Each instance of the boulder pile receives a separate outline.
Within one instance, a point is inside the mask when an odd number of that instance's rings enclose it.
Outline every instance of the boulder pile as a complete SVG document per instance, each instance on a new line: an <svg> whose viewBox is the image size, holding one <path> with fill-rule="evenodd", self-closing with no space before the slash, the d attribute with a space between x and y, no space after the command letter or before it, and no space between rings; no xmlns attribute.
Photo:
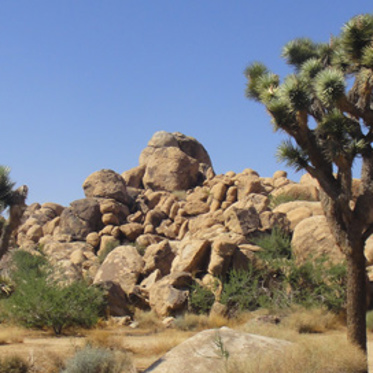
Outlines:
<svg viewBox="0 0 373 373"><path fill-rule="evenodd" d="M63 267L66 274L71 280L85 278L96 284L104 284L108 290L111 315L122 316L129 314L129 305L152 309L162 318L182 311L187 305L190 284L196 279L207 286L214 280L233 268L246 268L260 248L252 244L251 238L262 232L270 232L275 226L293 233L293 245L295 253L301 262L310 253L318 255L326 252L336 260L342 258L329 232L318 197L318 186L309 175L304 175L299 183L289 180L285 171L278 171L271 177L261 177L255 170L247 169L237 174L231 171L220 175L215 175L209 155L203 146L196 140L179 133L169 133L162 131L154 135L140 155L139 166L120 174L106 169L95 172L86 178L83 186L85 198L71 202L70 206L64 207L54 203L34 204L28 206L16 237L17 246L30 251L41 250L54 262ZM304 201L285 202L272 209L271 201L284 195L296 198L303 195ZM368 253L367 257L373 259L373 255Z"/></svg>

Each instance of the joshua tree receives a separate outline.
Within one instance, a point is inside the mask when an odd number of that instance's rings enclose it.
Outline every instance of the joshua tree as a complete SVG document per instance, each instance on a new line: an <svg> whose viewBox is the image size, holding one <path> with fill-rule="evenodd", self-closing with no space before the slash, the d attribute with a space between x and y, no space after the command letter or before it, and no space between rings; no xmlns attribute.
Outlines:
<svg viewBox="0 0 373 373"><path fill-rule="evenodd" d="M0 260L8 250L10 238L12 234L18 227L20 225L23 214L26 207L25 201L27 197L28 189L25 185L13 191L14 184L9 177L9 168L0 165L0 213L9 207L9 217L7 220L3 219L1 220L0 231Z"/></svg>
<svg viewBox="0 0 373 373"><path fill-rule="evenodd" d="M271 117L275 129L284 131L290 138L278 147L278 158L297 170L305 170L318 181L321 191L321 201L328 224L340 250L345 254L347 263L347 324L349 340L366 351L366 278L364 250L366 240L373 232L373 95L373 15L367 14L355 17L346 23L337 37L331 37L329 43L316 43L306 37L291 41L284 46L282 55L288 64L292 66L294 73L287 76L281 83L278 75L269 72L263 64L256 62L247 67L245 74L248 80L247 97L263 103ZM352 196L352 168L357 157L361 159L361 181L357 199Z"/></svg>

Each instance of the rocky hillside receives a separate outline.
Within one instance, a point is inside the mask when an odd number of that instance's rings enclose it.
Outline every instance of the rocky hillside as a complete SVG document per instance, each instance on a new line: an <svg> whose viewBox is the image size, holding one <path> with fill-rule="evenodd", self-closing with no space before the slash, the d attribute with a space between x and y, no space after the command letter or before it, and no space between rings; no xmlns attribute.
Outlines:
<svg viewBox="0 0 373 373"><path fill-rule="evenodd" d="M228 172L223 175L215 175L209 155L203 146L196 140L179 133L169 133L161 131L154 134L147 146L140 155L139 166L119 174L111 170L100 170L88 176L83 185L86 198L74 201L67 208L54 203L34 204L28 206L24 216L24 221L15 238L18 247L35 252L41 250L50 257L51 261L62 266L70 279L87 278L96 284L105 284L109 291L110 313L120 316L129 314L128 303L143 308L152 308L158 315L163 317L179 311L185 307L188 297L188 286L195 277L206 286L231 269L244 269L255 258L255 254L260 248L252 244L252 238L262 232L271 231L275 226L292 233L292 244L297 260L301 262L309 255L328 253L336 262L343 257L336 248L327 226L319 200L318 186L309 175L304 175L299 184L289 180L285 171L278 171L271 177L261 177L255 170L245 169L240 173ZM366 254L369 264L373 263L373 251L367 247Z"/></svg>

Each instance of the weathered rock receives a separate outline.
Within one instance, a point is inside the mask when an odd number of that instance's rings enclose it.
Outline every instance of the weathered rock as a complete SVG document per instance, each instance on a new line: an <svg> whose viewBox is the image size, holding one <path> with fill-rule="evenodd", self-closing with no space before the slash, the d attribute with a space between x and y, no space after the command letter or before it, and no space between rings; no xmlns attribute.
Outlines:
<svg viewBox="0 0 373 373"><path fill-rule="evenodd" d="M120 175L113 171L106 169L102 169L104 170L97 171L92 174L84 181L83 185L84 193L87 198L107 198L116 200L125 204L128 203L129 198L126 189L126 185L124 180Z"/></svg>
<svg viewBox="0 0 373 373"><path fill-rule="evenodd" d="M267 231L272 230L273 227L277 227L286 232L289 232L290 227L290 223L287 217L285 214L280 212L264 211L259 215L260 221L261 231Z"/></svg>
<svg viewBox="0 0 373 373"><path fill-rule="evenodd" d="M137 237L136 241L136 245L140 246L145 248L152 244L155 244L164 240L164 237L158 236L160 235L150 234L144 234Z"/></svg>
<svg viewBox="0 0 373 373"><path fill-rule="evenodd" d="M221 182L219 182L212 187L211 192L212 195L214 199L220 202L222 202L224 199L225 201L226 194L228 187L225 183Z"/></svg>
<svg viewBox="0 0 373 373"><path fill-rule="evenodd" d="M262 184L258 174L256 172L252 172L252 170L247 170L235 176L235 184L237 187L237 196L238 200L246 198L249 194L254 193L260 194L266 191Z"/></svg>
<svg viewBox="0 0 373 373"><path fill-rule="evenodd" d="M247 235L257 230L260 226L260 220L259 215L253 204L239 201L234 204L224 211L225 225L228 229L232 231L243 235Z"/></svg>
<svg viewBox="0 0 373 373"><path fill-rule="evenodd" d="M184 240L178 254L174 260L172 264L171 272L188 272L192 273L196 271L206 269L209 256L210 252L210 242L206 240Z"/></svg>
<svg viewBox="0 0 373 373"><path fill-rule="evenodd" d="M127 223L129 224L122 225L119 227L121 231L130 241L134 241L142 234L144 230L144 226L142 224L136 223Z"/></svg>
<svg viewBox="0 0 373 373"><path fill-rule="evenodd" d="M293 231L297 225L302 221L310 216L323 215L323 211L320 202L314 201L316 202L310 201L293 201L291 202L283 203L277 206L273 211L276 212L280 212L286 214L287 219L290 221L290 227Z"/></svg>
<svg viewBox="0 0 373 373"><path fill-rule="evenodd" d="M297 263L301 263L312 257L313 259L326 254L332 262L337 263L342 261L344 257L340 250L339 250L331 233L325 217L321 215L317 216L313 216L306 219L301 222L296 226L293 234L292 243L293 252L295 256Z"/></svg>
<svg viewBox="0 0 373 373"><path fill-rule="evenodd" d="M114 237L109 235L103 235L100 240L100 246L98 252L97 250L97 255L100 256L104 255L103 254L108 252L114 248L120 245L119 241Z"/></svg>
<svg viewBox="0 0 373 373"><path fill-rule="evenodd" d="M277 187L271 194L274 198L282 195L290 196L296 199L302 199L312 201L319 201L319 193L317 187L311 184L304 184L290 183L281 187Z"/></svg>
<svg viewBox="0 0 373 373"><path fill-rule="evenodd" d="M237 331L226 327L223 327L217 330L213 329L205 330L193 336L171 350L145 370L144 373L190 373L213 372L222 372L226 370L226 361L219 346L221 344L226 351L230 359L239 363L251 359L260 359L260 356L271 355L278 353L279 355L287 348L293 344L287 341Z"/></svg>
<svg viewBox="0 0 373 373"><path fill-rule="evenodd" d="M60 217L59 234L71 236L73 240L83 241L90 232L99 230L102 226L101 219L101 215L98 201L92 198L87 198L74 201L70 205L70 207L64 209Z"/></svg>
<svg viewBox="0 0 373 373"><path fill-rule="evenodd" d="M208 267L208 272L214 276L219 276L223 275L228 271L231 260L231 258L235 251L237 247L236 243L231 240L223 235L214 240L211 246L212 247L210 261Z"/></svg>
<svg viewBox="0 0 373 373"><path fill-rule="evenodd" d="M145 263L143 272L146 274L150 273L157 269L160 271L162 276L168 275L170 272L172 263L175 257L175 254L172 249L170 245L168 240L161 241L162 242L148 246L145 252L143 259Z"/></svg>
<svg viewBox="0 0 373 373"><path fill-rule="evenodd" d="M189 292L188 288L189 288L192 282L192 278L190 274L181 272L177 272L169 275L154 283L154 284L149 291L149 303L151 307L159 316L164 317L176 314L176 313L181 312L186 308Z"/></svg>
<svg viewBox="0 0 373 373"><path fill-rule="evenodd" d="M105 225L112 225L116 226L120 224L119 221L118 217L115 214L111 213L106 213L102 215L102 223Z"/></svg>
<svg viewBox="0 0 373 373"><path fill-rule="evenodd" d="M157 269L153 272L140 283L140 287L143 294L145 294L145 296L149 297L149 292L151 288L156 282L162 278L161 270Z"/></svg>
<svg viewBox="0 0 373 373"><path fill-rule="evenodd" d="M94 283L98 284L110 282L119 284L122 289L127 295L131 294L142 271L144 263L142 258L135 247L128 245L126 246L119 246L109 253L95 276Z"/></svg>
<svg viewBox="0 0 373 373"><path fill-rule="evenodd" d="M26 234L26 238L36 243L37 243L44 234L43 235L43 230L41 226L36 224L29 228Z"/></svg>
<svg viewBox="0 0 373 373"><path fill-rule="evenodd" d="M126 218L130 213L128 206L112 199L102 199L98 202L100 203L100 210L101 214L110 214L110 213L116 216L120 223L124 222Z"/></svg>
<svg viewBox="0 0 373 373"><path fill-rule="evenodd" d="M146 170L143 179L143 183L146 188L150 188L154 190L165 190L169 191L182 190L187 190L197 185L199 172L199 162L192 158L176 147L167 147L165 148L156 148L151 156L148 160Z"/></svg>
<svg viewBox="0 0 373 373"><path fill-rule="evenodd" d="M201 143L198 142L195 138L187 136L179 132L175 132L174 135L178 143L179 148L184 152L191 157L195 159L200 163L205 164L210 167L212 167L211 160L206 150Z"/></svg>
<svg viewBox="0 0 373 373"><path fill-rule="evenodd" d="M59 225L60 221L60 217L59 216L55 217L55 218L43 225L42 230L43 228L43 235L53 235L53 234L55 230Z"/></svg>
<svg viewBox="0 0 373 373"><path fill-rule="evenodd" d="M132 316L133 312L129 309L130 304L129 300L126 294L121 287L117 282L107 281L102 284L105 288L109 314L112 316L128 316L126 315Z"/></svg>
<svg viewBox="0 0 373 373"><path fill-rule="evenodd" d="M143 177L145 172L145 165L141 165L124 172L121 175L125 181L127 187L137 188L141 188L143 187L142 180Z"/></svg>

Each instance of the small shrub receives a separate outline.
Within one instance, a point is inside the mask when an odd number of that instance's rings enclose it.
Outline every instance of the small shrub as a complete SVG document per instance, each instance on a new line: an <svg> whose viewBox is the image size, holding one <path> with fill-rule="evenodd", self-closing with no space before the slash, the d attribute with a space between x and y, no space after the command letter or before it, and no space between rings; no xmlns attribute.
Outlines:
<svg viewBox="0 0 373 373"><path fill-rule="evenodd" d="M264 250L258 252L257 255L264 260L268 260L282 258L290 259L292 255L291 244L291 237L285 232L278 227L274 227L270 233L267 233L258 237L253 240L254 244L264 249Z"/></svg>
<svg viewBox="0 0 373 373"><path fill-rule="evenodd" d="M229 316L234 316L239 312L245 310L249 310L251 311L257 309L261 305L263 296L266 296L266 289L263 285L265 280L260 272L255 269L253 265L250 265L247 271L239 271L233 270L229 272L227 280L223 285L223 290L221 296L221 303L226 305L229 310Z"/></svg>
<svg viewBox="0 0 373 373"><path fill-rule="evenodd" d="M213 304L214 304L215 298L214 294L209 290L197 283L194 283L191 288L190 291L188 303L189 311L193 313L200 314L208 314Z"/></svg>
<svg viewBox="0 0 373 373"><path fill-rule="evenodd" d="M95 348L87 345L86 347L76 352L76 354L66 362L66 368L61 372L64 373L120 373L124 371L129 372L133 372L132 364L127 354L121 353L117 353L108 349L100 348Z"/></svg>
<svg viewBox="0 0 373 373"><path fill-rule="evenodd" d="M18 356L13 356L9 357L6 357L0 360L0 373L25 373L29 372L30 368L29 364L24 360Z"/></svg>
<svg viewBox="0 0 373 373"><path fill-rule="evenodd" d="M37 257L25 252L19 251L15 258L16 269L12 272L12 276L15 280L16 286L16 290L9 299L4 302L5 306L9 314L13 320L27 327L34 327L38 328L47 327L51 327L56 334L60 334L63 328L69 326L75 326L90 327L95 324L104 308L104 300L102 290L94 286L90 286L84 281L78 281L67 284L63 284L53 276L55 269L42 257Z"/></svg>

